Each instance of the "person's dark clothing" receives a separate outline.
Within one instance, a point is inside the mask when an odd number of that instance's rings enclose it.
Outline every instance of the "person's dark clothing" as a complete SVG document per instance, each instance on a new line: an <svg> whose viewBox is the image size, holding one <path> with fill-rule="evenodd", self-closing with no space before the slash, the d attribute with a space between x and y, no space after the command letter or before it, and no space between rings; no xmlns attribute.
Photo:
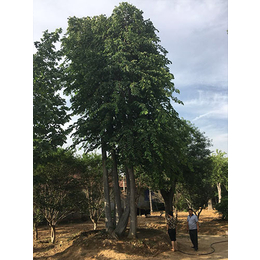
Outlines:
<svg viewBox="0 0 260 260"><path fill-rule="evenodd" d="M168 233L171 241L176 241L176 229L168 229Z"/></svg>
<svg viewBox="0 0 260 260"><path fill-rule="evenodd" d="M176 220L173 218L167 217L168 231L169 236L171 240L172 241L176 241Z"/></svg>
<svg viewBox="0 0 260 260"><path fill-rule="evenodd" d="M195 250L198 250L198 236L197 229L193 229L195 230L189 230L190 238L192 243Z"/></svg>
<svg viewBox="0 0 260 260"><path fill-rule="evenodd" d="M192 214L192 216L188 216L187 219L189 227L189 232L191 241L195 250L197 251L198 249L198 238L197 225L198 219L196 215Z"/></svg>

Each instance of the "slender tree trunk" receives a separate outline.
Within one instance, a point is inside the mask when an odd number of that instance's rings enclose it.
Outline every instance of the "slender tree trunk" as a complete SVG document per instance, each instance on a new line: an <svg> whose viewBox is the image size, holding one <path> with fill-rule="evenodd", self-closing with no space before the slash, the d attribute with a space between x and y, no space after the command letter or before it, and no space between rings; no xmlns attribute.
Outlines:
<svg viewBox="0 0 260 260"><path fill-rule="evenodd" d="M130 187L130 228L128 236L128 238L136 238L137 224L137 216L135 198L135 184L134 171L133 166L129 167L128 166L128 171L127 171L129 175Z"/></svg>
<svg viewBox="0 0 260 260"><path fill-rule="evenodd" d="M93 224L93 230L96 230L97 228L97 213L93 213L95 214L90 214L90 218Z"/></svg>
<svg viewBox="0 0 260 260"><path fill-rule="evenodd" d="M104 202L105 211L105 215L106 231L111 232L112 228L113 230L113 225L111 213L110 198L109 190L108 173L106 166L106 161L107 159L106 152L103 145L102 146L102 158L103 174L104 192L105 204Z"/></svg>
<svg viewBox="0 0 260 260"><path fill-rule="evenodd" d="M56 240L56 232L55 225L50 224L51 234L51 243L53 243L54 244Z"/></svg>
<svg viewBox="0 0 260 260"><path fill-rule="evenodd" d="M94 224L94 225L93 229L96 230L97 230L97 222L92 223Z"/></svg>
<svg viewBox="0 0 260 260"><path fill-rule="evenodd" d="M113 164L113 169L112 173L113 177L114 189L115 203L116 209L115 213L116 217L116 222L117 224L122 215L122 211L121 202L120 192L118 176L117 164L115 151L113 149L111 152Z"/></svg>
<svg viewBox="0 0 260 260"><path fill-rule="evenodd" d="M153 212L152 201L152 195L150 187L149 190L149 195L150 209L150 214L151 216Z"/></svg>
<svg viewBox="0 0 260 260"><path fill-rule="evenodd" d="M200 215L203 209L202 207L201 207L198 212L197 215L199 221L199 219Z"/></svg>
<svg viewBox="0 0 260 260"><path fill-rule="evenodd" d="M222 196L221 193L221 183L217 183L218 195L218 203L221 203Z"/></svg>
<svg viewBox="0 0 260 260"><path fill-rule="evenodd" d="M38 239L38 224L36 223L34 223L34 238L36 242Z"/></svg>
<svg viewBox="0 0 260 260"><path fill-rule="evenodd" d="M126 207L126 193L125 180L126 177L127 176L123 175L123 185L124 199L124 210Z"/></svg>
<svg viewBox="0 0 260 260"><path fill-rule="evenodd" d="M208 202L208 210L213 210L212 203L212 199L209 199Z"/></svg>

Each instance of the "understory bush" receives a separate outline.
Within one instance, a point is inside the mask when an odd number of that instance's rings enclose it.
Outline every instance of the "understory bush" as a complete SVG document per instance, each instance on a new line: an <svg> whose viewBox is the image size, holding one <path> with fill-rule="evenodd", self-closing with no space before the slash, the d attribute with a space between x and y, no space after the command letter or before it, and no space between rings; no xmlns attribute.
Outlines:
<svg viewBox="0 0 260 260"><path fill-rule="evenodd" d="M222 213L222 219L223 219L227 220L228 218L228 196L226 196L222 198L221 203L218 203L216 206L217 211L221 213Z"/></svg>

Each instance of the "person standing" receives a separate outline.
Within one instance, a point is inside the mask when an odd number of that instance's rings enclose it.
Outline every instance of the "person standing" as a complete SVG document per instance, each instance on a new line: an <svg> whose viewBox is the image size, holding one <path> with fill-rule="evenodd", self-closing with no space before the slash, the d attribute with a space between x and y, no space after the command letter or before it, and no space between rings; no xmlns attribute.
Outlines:
<svg viewBox="0 0 260 260"><path fill-rule="evenodd" d="M193 211L190 207L189 212L189 214L187 218L187 230L189 233L191 241L193 245L194 250L197 251L198 249L198 240L199 224L197 216L194 213L193 215Z"/></svg>
<svg viewBox="0 0 260 260"><path fill-rule="evenodd" d="M176 239L176 220L173 216L173 212L171 211L169 212L168 213L168 214L166 218L167 222L167 229L169 237L170 237L172 248L172 249L170 250L175 251L177 250Z"/></svg>

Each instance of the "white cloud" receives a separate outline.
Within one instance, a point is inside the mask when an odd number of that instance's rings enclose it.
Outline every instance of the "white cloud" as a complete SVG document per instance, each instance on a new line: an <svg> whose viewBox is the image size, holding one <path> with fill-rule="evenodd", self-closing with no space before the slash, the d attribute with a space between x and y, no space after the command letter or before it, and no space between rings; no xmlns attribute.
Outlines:
<svg viewBox="0 0 260 260"><path fill-rule="evenodd" d="M204 114L200 115L196 117L192 120L193 122L205 117L217 118L222 119L227 119L228 115L228 108L227 104L223 104L222 106L215 110L210 111Z"/></svg>
<svg viewBox="0 0 260 260"><path fill-rule="evenodd" d="M205 117L211 117L227 119L228 113L228 97L226 93L219 92L215 92L213 88L210 92L210 90L203 90L199 89L201 90L189 91L189 95L190 95L194 98L189 99L189 97L184 98L186 99L179 98L184 101L184 106L177 109L177 111L181 112L184 111L188 111L191 117L190 119L194 121L198 120Z"/></svg>

